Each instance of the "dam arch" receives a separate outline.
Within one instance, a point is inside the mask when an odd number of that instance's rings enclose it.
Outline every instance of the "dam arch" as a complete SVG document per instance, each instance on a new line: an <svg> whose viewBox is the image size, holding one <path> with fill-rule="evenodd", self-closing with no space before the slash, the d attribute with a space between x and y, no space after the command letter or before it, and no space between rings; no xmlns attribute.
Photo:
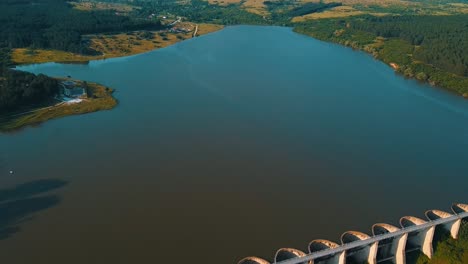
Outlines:
<svg viewBox="0 0 468 264"><path fill-rule="evenodd" d="M407 232L399 235L393 236L387 239L384 239L379 242L377 253L377 262L389 260L393 260L394 263L398 264L402 264L406 263L406 252L405 252L408 235ZM392 225L384 223L377 223L372 226L372 232L374 236L382 235L396 232L401 230L401 229Z"/></svg>
<svg viewBox="0 0 468 264"><path fill-rule="evenodd" d="M309 253L319 252L324 250L333 249L339 248L340 245L334 242L327 240L322 239L318 239L310 242L308 246ZM338 253L325 256L325 257L314 259L314 264L345 264L346 260L346 253L347 252L343 251Z"/></svg>
<svg viewBox="0 0 468 264"><path fill-rule="evenodd" d="M458 218L453 221L442 224L437 226L436 228L436 232L448 232L452 238L457 239L462 219ZM436 219L448 218L454 215L452 214L444 211L438 210L429 210L425 212L426 217L431 221L438 220Z"/></svg>
<svg viewBox="0 0 468 264"><path fill-rule="evenodd" d="M270 264L270 262L261 258L255 257L246 257L238 262L238 264Z"/></svg>
<svg viewBox="0 0 468 264"><path fill-rule="evenodd" d="M406 247L408 251L415 250L419 250L429 258L432 258L433 252L432 242L435 230L435 226L429 226L429 227L412 231L408 233L407 243ZM400 225L404 228L415 226L423 225L427 223L427 221L421 219L413 216L405 216L400 219Z"/></svg>
<svg viewBox="0 0 468 264"><path fill-rule="evenodd" d="M297 249L291 248L281 248L276 252L274 260L275 263L278 262L296 258L303 257L307 255L302 251ZM312 261L308 261L304 262L298 262L301 264L311 264L314 262Z"/></svg>
<svg viewBox="0 0 468 264"><path fill-rule="evenodd" d="M457 214L459 214L463 213L468 212L468 204L456 203L454 203L451 207L452 211Z"/></svg>
<svg viewBox="0 0 468 264"><path fill-rule="evenodd" d="M346 262L351 261L351 262L362 263L376 264L378 242L371 242L362 246L351 249L346 252ZM341 237L341 241L343 245L354 242L359 241L363 241L367 240L372 237L364 233L357 231L348 231L343 233Z"/></svg>

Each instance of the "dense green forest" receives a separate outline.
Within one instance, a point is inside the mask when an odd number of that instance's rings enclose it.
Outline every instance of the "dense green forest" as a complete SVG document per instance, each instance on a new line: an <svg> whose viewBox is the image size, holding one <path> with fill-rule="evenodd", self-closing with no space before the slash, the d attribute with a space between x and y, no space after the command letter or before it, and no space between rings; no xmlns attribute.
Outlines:
<svg viewBox="0 0 468 264"><path fill-rule="evenodd" d="M302 23L297 25L295 31L310 35L323 40L335 42L358 49L365 50L384 62L397 64L397 71L409 77L447 88L468 97L468 37L468 15L455 15L451 16L394 16L382 17L366 16L338 19L327 19Z"/></svg>
<svg viewBox="0 0 468 264"><path fill-rule="evenodd" d="M415 46L413 55L415 59L435 66L441 69L463 76L468 76L468 16L400 16L376 17L368 16L349 24L351 29L368 32L387 38L399 38L404 40Z"/></svg>
<svg viewBox="0 0 468 264"><path fill-rule="evenodd" d="M65 0L1 0L0 5L0 113L11 111L27 106L44 102L57 92L57 84L54 79L41 75L37 76L30 74L7 69L11 66L10 55L11 48L21 48L26 47L31 48L54 49L84 54L95 54L96 52L88 48L89 44L82 40L82 35L96 33L126 31L140 29L158 29L162 27L160 21L133 18L126 16L117 15L112 11L92 11L86 12L73 9Z"/></svg>
<svg viewBox="0 0 468 264"><path fill-rule="evenodd" d="M41 74L37 76L33 74L7 69L2 69L2 77L0 77L0 113L8 112L25 106L40 104L50 99L53 95L57 93L59 88L58 81L54 79Z"/></svg>
<svg viewBox="0 0 468 264"><path fill-rule="evenodd" d="M159 21L151 21L140 19L135 19L125 16L120 16L109 10L86 12L75 10L65 0L39 0L35 1L27 0L8 0L0 2L0 47L18 48L20 47L47 48L68 51L85 54L93 54L93 51L89 49L87 44L82 41L83 34L123 31L139 29L156 29L161 27Z"/></svg>

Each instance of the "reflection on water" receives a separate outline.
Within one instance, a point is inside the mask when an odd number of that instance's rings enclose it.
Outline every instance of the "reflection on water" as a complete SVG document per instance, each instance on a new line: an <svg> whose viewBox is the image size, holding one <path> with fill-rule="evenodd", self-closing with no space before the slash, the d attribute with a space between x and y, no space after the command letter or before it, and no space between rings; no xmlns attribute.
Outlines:
<svg viewBox="0 0 468 264"><path fill-rule="evenodd" d="M17 232L19 232L21 223L28 220L33 217L35 213L47 209L56 205L60 202L60 198L56 195L42 195L55 189L63 187L66 183L64 180L46 179L44 180L38 180L18 185L12 188L0 189L0 240L5 239Z"/></svg>
<svg viewBox="0 0 468 264"><path fill-rule="evenodd" d="M467 202L468 140L468 103L463 98L395 75L392 69L365 54L296 34L286 27L233 27L143 55L79 65L48 64L22 67L26 70L98 82L116 88L120 105L114 110L53 120L38 127L0 136L0 187L13 190L18 183L35 181L39 178L58 179L71 182L59 190L63 201L48 210L41 209L55 205L53 199L43 200L21 212L41 210L41 216L20 224L23 231L0 241L0 254L6 263L148 263L233 263L250 254L270 259L279 247L294 247L304 250L310 240L321 238L337 241L345 230L357 230L369 233L371 225L377 222L398 223L399 216L408 215L422 216L426 209L448 209L452 202ZM8 213L7 227L16 226L25 213ZM30 197L20 192L15 199L19 200L54 195L49 193Z"/></svg>

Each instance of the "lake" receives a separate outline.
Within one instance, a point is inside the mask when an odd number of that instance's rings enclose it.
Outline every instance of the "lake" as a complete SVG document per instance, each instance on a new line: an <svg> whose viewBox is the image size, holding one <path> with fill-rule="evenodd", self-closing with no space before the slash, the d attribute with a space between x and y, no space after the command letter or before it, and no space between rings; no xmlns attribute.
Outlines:
<svg viewBox="0 0 468 264"><path fill-rule="evenodd" d="M130 57L91 62L87 65L58 64L52 63L19 67L25 71L97 82L116 89L119 105L114 110L58 119L13 133L0 135L0 254L4 263L92 264L96 263L235 263L243 257L254 255L271 260L279 247L293 247L305 250L309 241L320 238L339 241L340 234L351 229L370 233L372 224L379 222L396 224L403 215L424 216L424 211L430 209L448 210L453 202L468 202L468 101L446 91L403 78L386 65L361 52L294 33L289 27L234 26L215 33L188 40L166 48Z"/></svg>

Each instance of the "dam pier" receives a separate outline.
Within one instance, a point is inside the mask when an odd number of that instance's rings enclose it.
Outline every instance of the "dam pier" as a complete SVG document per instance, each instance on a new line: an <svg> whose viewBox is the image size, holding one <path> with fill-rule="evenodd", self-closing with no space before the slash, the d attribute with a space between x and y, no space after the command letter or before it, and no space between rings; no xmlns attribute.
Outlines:
<svg viewBox="0 0 468 264"><path fill-rule="evenodd" d="M436 232L448 233L452 238L457 239L462 221L468 221L468 204L457 203L451 206L452 213L439 210L428 210L425 214L427 220L411 216L405 216L400 219L400 227L382 223L372 225L372 236L358 231L346 231L341 237L341 244L326 240L321 239L313 240L308 244L308 253L292 248L282 248L277 251L272 262L266 260L258 257L247 257L238 262L238 264L269 264L273 263L282 264L332 264L363 263L376 264L386 261L390 261L396 264L406 264L406 253L414 251L420 251L430 259L433 255L433 244L436 237Z"/></svg>

